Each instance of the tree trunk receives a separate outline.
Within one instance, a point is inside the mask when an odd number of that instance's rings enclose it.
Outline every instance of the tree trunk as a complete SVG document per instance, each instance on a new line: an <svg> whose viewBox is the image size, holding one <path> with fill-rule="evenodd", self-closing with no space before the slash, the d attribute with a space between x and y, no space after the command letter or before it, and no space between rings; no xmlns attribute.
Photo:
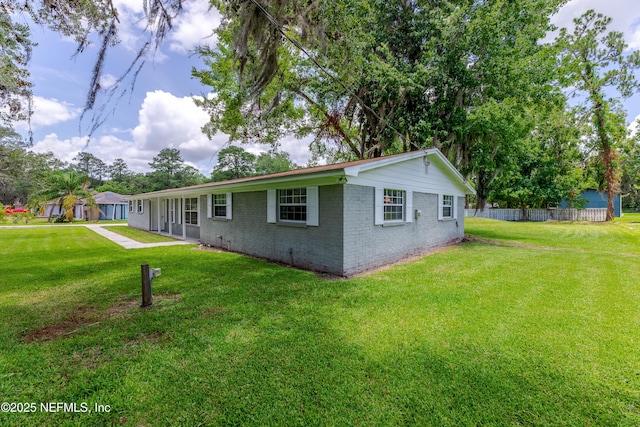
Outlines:
<svg viewBox="0 0 640 427"><path fill-rule="evenodd" d="M617 176L614 163L615 151L606 130L605 117L605 110L603 101L598 97L593 97L596 98L594 104L595 124L602 151L602 160L605 171L605 175L607 199L607 206L606 221L610 221L614 219L614 198L617 181Z"/></svg>

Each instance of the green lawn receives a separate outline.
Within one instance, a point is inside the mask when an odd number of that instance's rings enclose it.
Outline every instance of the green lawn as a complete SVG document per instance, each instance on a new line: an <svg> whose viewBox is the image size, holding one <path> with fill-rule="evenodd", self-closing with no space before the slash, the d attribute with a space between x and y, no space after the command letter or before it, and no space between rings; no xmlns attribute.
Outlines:
<svg viewBox="0 0 640 427"><path fill-rule="evenodd" d="M119 234L139 242L144 243L150 243L169 242L177 240L170 237L156 234L151 232L147 232L137 229L129 227L125 225L120 226L111 226L106 229L112 231Z"/></svg>
<svg viewBox="0 0 640 427"><path fill-rule="evenodd" d="M419 260L349 280L332 280L233 254L198 250L188 245L124 251L83 227L0 229L0 402L59 402L110 406L110 413L64 413L0 413L0 425L169 425L377 425L431 425L435 426L502 425L636 426L640 424L640 230L626 225L508 223L475 219L467 221L467 230L489 243L471 242L442 250ZM140 310L140 266L143 262L162 269L162 276L154 280L154 307Z"/></svg>
<svg viewBox="0 0 640 427"><path fill-rule="evenodd" d="M20 220L16 223L13 222L13 217L5 217L5 221L0 221L0 226L31 226L35 225L48 226L66 226L76 224L121 224L126 225L128 220L103 220L88 222L84 220L77 220L72 223L55 223L48 220L48 218L35 217L30 219L25 223L23 219Z"/></svg>

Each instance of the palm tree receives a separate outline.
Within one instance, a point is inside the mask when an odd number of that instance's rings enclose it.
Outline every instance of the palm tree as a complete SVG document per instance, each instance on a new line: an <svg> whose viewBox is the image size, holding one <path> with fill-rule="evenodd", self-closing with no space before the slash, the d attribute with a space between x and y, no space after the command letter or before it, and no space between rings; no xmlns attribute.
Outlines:
<svg viewBox="0 0 640 427"><path fill-rule="evenodd" d="M64 209L66 220L70 222L73 221L76 202L82 198L88 206L96 206L94 198L89 189L89 182L88 178L73 171L64 172L60 171L56 171L49 176L43 189L35 194L32 198L29 204L43 212L46 204L50 203L59 206L61 213ZM52 207L49 217L49 222L53 213Z"/></svg>

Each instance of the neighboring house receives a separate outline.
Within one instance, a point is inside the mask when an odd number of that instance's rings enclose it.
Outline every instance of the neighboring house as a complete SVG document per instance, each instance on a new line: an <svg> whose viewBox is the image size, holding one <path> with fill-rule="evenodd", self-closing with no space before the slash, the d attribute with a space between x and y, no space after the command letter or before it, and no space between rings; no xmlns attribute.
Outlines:
<svg viewBox="0 0 640 427"><path fill-rule="evenodd" d="M434 248L461 241L464 236L464 195L476 193L437 148L373 159L302 169L262 176L210 183L131 196L129 200L129 226L185 238L198 239L204 244L313 270L347 276L423 253Z"/></svg>
<svg viewBox="0 0 640 427"><path fill-rule="evenodd" d="M600 192L595 189L587 189L580 195L580 199L587 200L583 208L607 208L607 192ZM617 193L614 197L614 217L621 217L621 195ZM567 208L568 206L567 201L562 201L560 208Z"/></svg>
<svg viewBox="0 0 640 427"><path fill-rule="evenodd" d="M113 192L103 192L94 194L94 199L96 203L96 207L90 207L86 205L84 200L81 199L77 201L74 209L74 219L86 219L90 221L103 220L115 220L128 219L128 196L124 196ZM59 204L53 203L47 203L43 216L48 218L50 216L55 217L63 214L65 210L60 208Z"/></svg>
<svg viewBox="0 0 640 427"><path fill-rule="evenodd" d="M54 218L64 214L66 210L57 203L50 202L45 205L43 213L38 215L41 217L48 218ZM85 210L86 212L84 201L80 200L76 202L74 209L74 219L86 219Z"/></svg>
<svg viewBox="0 0 640 427"><path fill-rule="evenodd" d="M94 195L94 199L97 205L99 212L99 220L119 220L128 219L128 196L121 195L113 192L102 192Z"/></svg>

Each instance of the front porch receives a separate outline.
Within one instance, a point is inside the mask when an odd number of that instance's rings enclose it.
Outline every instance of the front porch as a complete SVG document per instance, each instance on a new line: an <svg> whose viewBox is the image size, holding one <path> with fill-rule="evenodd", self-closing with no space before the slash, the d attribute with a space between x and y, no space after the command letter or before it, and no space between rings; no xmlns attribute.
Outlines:
<svg viewBox="0 0 640 427"><path fill-rule="evenodd" d="M183 240L187 240L199 243L200 235L200 227L201 213L199 209L200 205L199 197L163 198L159 197L154 199L149 199L149 231L162 235Z"/></svg>

